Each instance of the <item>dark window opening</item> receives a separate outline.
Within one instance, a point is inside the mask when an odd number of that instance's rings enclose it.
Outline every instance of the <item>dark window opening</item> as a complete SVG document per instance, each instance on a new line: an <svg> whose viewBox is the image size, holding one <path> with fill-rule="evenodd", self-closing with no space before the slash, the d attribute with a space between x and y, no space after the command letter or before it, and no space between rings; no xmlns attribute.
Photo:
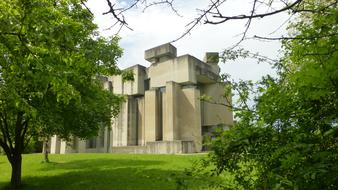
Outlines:
<svg viewBox="0 0 338 190"><path fill-rule="evenodd" d="M96 148L96 137L94 137L92 138L87 140L86 143L86 148Z"/></svg>
<svg viewBox="0 0 338 190"><path fill-rule="evenodd" d="M144 89L145 91L150 89L150 79L145 79L144 82Z"/></svg>

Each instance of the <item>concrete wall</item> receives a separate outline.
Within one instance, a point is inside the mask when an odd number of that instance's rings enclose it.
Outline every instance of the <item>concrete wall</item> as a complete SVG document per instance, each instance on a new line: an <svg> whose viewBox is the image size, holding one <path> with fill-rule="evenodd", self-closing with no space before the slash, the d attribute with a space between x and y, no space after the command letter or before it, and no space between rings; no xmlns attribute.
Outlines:
<svg viewBox="0 0 338 190"><path fill-rule="evenodd" d="M177 115L178 119L179 127L180 140L185 141L193 141L195 150L197 152L201 151L202 146L202 142L201 119L201 115L200 102L199 98L200 96L200 92L197 88L193 87L183 88L179 94L178 92L178 103L179 107Z"/></svg>
<svg viewBox="0 0 338 190"><path fill-rule="evenodd" d="M81 153L86 152L86 141L84 140L78 139L78 143L77 152Z"/></svg>
<svg viewBox="0 0 338 190"><path fill-rule="evenodd" d="M111 147L110 144L112 142L108 142L111 140L108 134L111 131L107 129L109 128L103 128L105 129L101 129L97 137L93 137L92 139L94 139L96 143L95 142L96 146L94 147L89 147L88 148L87 143L89 140L84 140L76 137L71 139L71 141L67 142L63 148L64 152L62 153L93 153L98 152L102 153L109 152Z"/></svg>
<svg viewBox="0 0 338 190"><path fill-rule="evenodd" d="M109 77L108 80L112 82L113 92L113 93L117 94L130 95L144 95L144 81L146 78L146 68L142 66L138 65L125 69L127 70L131 70L134 74L134 80L132 81L123 81L122 76L118 75Z"/></svg>
<svg viewBox="0 0 338 190"><path fill-rule="evenodd" d="M224 105L220 105L225 104L229 105L226 98L224 96L224 90L225 84L221 83L215 83L213 84L204 85L201 87L201 91L202 95L206 95L211 97L213 102L217 103L221 103L222 104L215 104L206 102L202 102L203 106L202 115L203 126L209 126L221 124L224 124L232 126L233 124L233 116L232 112L229 108Z"/></svg>
<svg viewBox="0 0 338 190"><path fill-rule="evenodd" d="M190 56L186 55L185 56L181 56L177 58L158 63L154 64L151 65L148 69L148 76L150 79L150 88L155 88L162 87L166 86L166 82L171 81L178 83L196 83L196 78L194 74L194 71L192 62L189 62L189 57Z"/></svg>
<svg viewBox="0 0 338 190"><path fill-rule="evenodd" d="M207 53L206 58L204 62L190 55L176 56L176 48L170 44L166 44L150 49L145 52L145 59L152 63L150 67L146 68L140 65L136 65L126 69L134 72L134 81L123 81L121 76L102 77L105 89L110 90L116 94L125 95L126 101L122 103L120 112L117 118L113 118L111 130L105 129L104 136L96 139L103 139L105 145L89 149L86 145L86 141L79 140L73 142L74 146L68 146L63 142L53 137L51 143L52 145L51 152L55 153L74 152L109 152L122 151L162 153L199 152L202 146L202 126L211 127L220 124L233 125L233 117L232 113L226 106L207 103L199 100L200 95L211 96L214 102L227 103L224 97L224 84L219 83L219 78L218 53ZM146 81L149 81L149 85L145 86Z"/></svg>

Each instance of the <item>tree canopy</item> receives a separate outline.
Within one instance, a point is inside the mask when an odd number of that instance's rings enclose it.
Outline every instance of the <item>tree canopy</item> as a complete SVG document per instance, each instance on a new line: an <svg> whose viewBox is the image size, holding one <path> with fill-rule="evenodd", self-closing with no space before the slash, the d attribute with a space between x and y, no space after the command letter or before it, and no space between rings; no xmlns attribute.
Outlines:
<svg viewBox="0 0 338 190"><path fill-rule="evenodd" d="M82 138L96 135L100 127L109 126L111 121L111 117L117 114L123 98L103 89L103 75L115 75L123 73L116 66L117 59L121 56L122 52L118 45L118 37L105 38L98 36L97 27L93 22L93 15L82 5L83 1L79 0L1 0L0 5L0 128L0 144L5 152L12 167L12 178L11 182L13 186L19 186L21 182L21 154L31 136L56 134L66 139L73 135Z"/></svg>
<svg viewBox="0 0 338 190"><path fill-rule="evenodd" d="M247 94L250 89L256 92L253 110L247 109L247 106L240 104L237 113L238 121L234 127L227 131L220 131L219 135L212 143L213 150L207 163L216 167L213 173L220 174L227 171L234 176L239 188L246 189L338 189L338 135L337 110L338 96L337 92L338 86L338 53L337 49L338 41L338 16L337 1L309 1L303 1L302 12L289 25L289 37L281 38L283 45L284 57L273 64L278 70L278 77L274 78L270 76L265 77L251 89L250 86L244 85L241 89L243 94ZM242 51L234 51L232 57L243 56ZM248 96L240 97L245 100ZM232 188L223 185L223 188Z"/></svg>

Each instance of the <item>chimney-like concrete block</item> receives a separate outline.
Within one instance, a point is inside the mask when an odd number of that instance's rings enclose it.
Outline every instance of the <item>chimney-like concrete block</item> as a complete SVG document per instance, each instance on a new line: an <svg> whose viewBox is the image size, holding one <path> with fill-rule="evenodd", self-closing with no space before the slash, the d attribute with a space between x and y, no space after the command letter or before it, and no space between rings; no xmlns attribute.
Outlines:
<svg viewBox="0 0 338 190"><path fill-rule="evenodd" d="M144 56L145 60L150 61L148 62L154 63L161 62L169 59L176 58L177 54L177 49L172 44L168 43L162 45L146 50Z"/></svg>
<svg viewBox="0 0 338 190"><path fill-rule="evenodd" d="M218 64L219 60L219 53L217 52L206 52L205 54L204 61L205 63Z"/></svg>

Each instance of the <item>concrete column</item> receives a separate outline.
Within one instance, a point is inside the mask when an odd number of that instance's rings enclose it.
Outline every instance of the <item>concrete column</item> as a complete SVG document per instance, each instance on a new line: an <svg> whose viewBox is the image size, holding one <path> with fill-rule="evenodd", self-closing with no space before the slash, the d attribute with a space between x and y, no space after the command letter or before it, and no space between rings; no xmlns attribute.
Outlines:
<svg viewBox="0 0 338 190"><path fill-rule="evenodd" d="M111 135L112 141L111 145L114 146L127 146L127 139L128 121L128 102L129 100L127 98L126 102L122 103L121 108L121 110L117 118L115 118L112 127Z"/></svg>
<svg viewBox="0 0 338 190"><path fill-rule="evenodd" d="M51 139L50 153L53 154L59 154L60 152L60 143L61 143L59 139L55 134Z"/></svg>
<svg viewBox="0 0 338 190"><path fill-rule="evenodd" d="M162 119L165 121L163 127L163 140L167 141L178 140L179 140L178 118L178 112L177 108L178 98L178 93L180 93L180 85L174 82L170 81L166 83L165 103L166 101L165 110L165 115L162 115L166 118Z"/></svg>
<svg viewBox="0 0 338 190"><path fill-rule="evenodd" d="M137 116L138 112L137 107L138 106L137 101L134 97L130 96L128 99L128 136L128 141L127 145L129 146L133 146L137 145L137 138L138 138L137 134L138 130L137 128L138 123Z"/></svg>
<svg viewBox="0 0 338 190"><path fill-rule="evenodd" d="M120 146L127 146L128 136L128 107L129 101L127 98L127 100L123 105L123 112L121 112L122 116L121 121L122 119L121 125L119 129L120 129L119 136L120 134L120 143L119 141Z"/></svg>
<svg viewBox="0 0 338 190"><path fill-rule="evenodd" d="M156 90L150 90L145 92L145 136L145 141L147 142L156 141L156 133L157 115L157 107L158 109L157 102L157 95Z"/></svg>
<svg viewBox="0 0 338 190"><path fill-rule="evenodd" d="M66 150L67 146L66 148L67 144L67 142L63 140L61 140L60 150L60 154L64 154L67 153Z"/></svg>
<svg viewBox="0 0 338 190"><path fill-rule="evenodd" d="M138 145L145 145L145 110L144 98L139 98L137 102L138 106L138 124Z"/></svg>
<svg viewBox="0 0 338 190"><path fill-rule="evenodd" d="M114 133L115 135L114 130L115 132L114 127L116 127L115 123L117 119L118 118L112 118L112 125L110 131L109 129L110 136L109 134L109 138L108 140L110 141L109 144L110 147L108 147L108 152L112 152L112 147L115 146L114 143L114 137L115 139Z"/></svg>
<svg viewBox="0 0 338 190"><path fill-rule="evenodd" d="M103 136L104 139L103 152L109 152L108 145L109 147L108 132L108 128L106 127L103 129L101 130L104 130L104 138Z"/></svg>
<svg viewBox="0 0 338 190"><path fill-rule="evenodd" d="M197 89L193 87L189 88L182 89L182 93L179 94L179 103L180 107L179 112L179 126L180 126L179 130L181 139L179 140L186 141L193 141L195 151L197 152L201 151L202 145L201 119L201 115L200 100L198 99L200 96L200 91Z"/></svg>
<svg viewBox="0 0 338 190"><path fill-rule="evenodd" d="M78 139L78 153L82 153L86 152L86 140L84 140Z"/></svg>

